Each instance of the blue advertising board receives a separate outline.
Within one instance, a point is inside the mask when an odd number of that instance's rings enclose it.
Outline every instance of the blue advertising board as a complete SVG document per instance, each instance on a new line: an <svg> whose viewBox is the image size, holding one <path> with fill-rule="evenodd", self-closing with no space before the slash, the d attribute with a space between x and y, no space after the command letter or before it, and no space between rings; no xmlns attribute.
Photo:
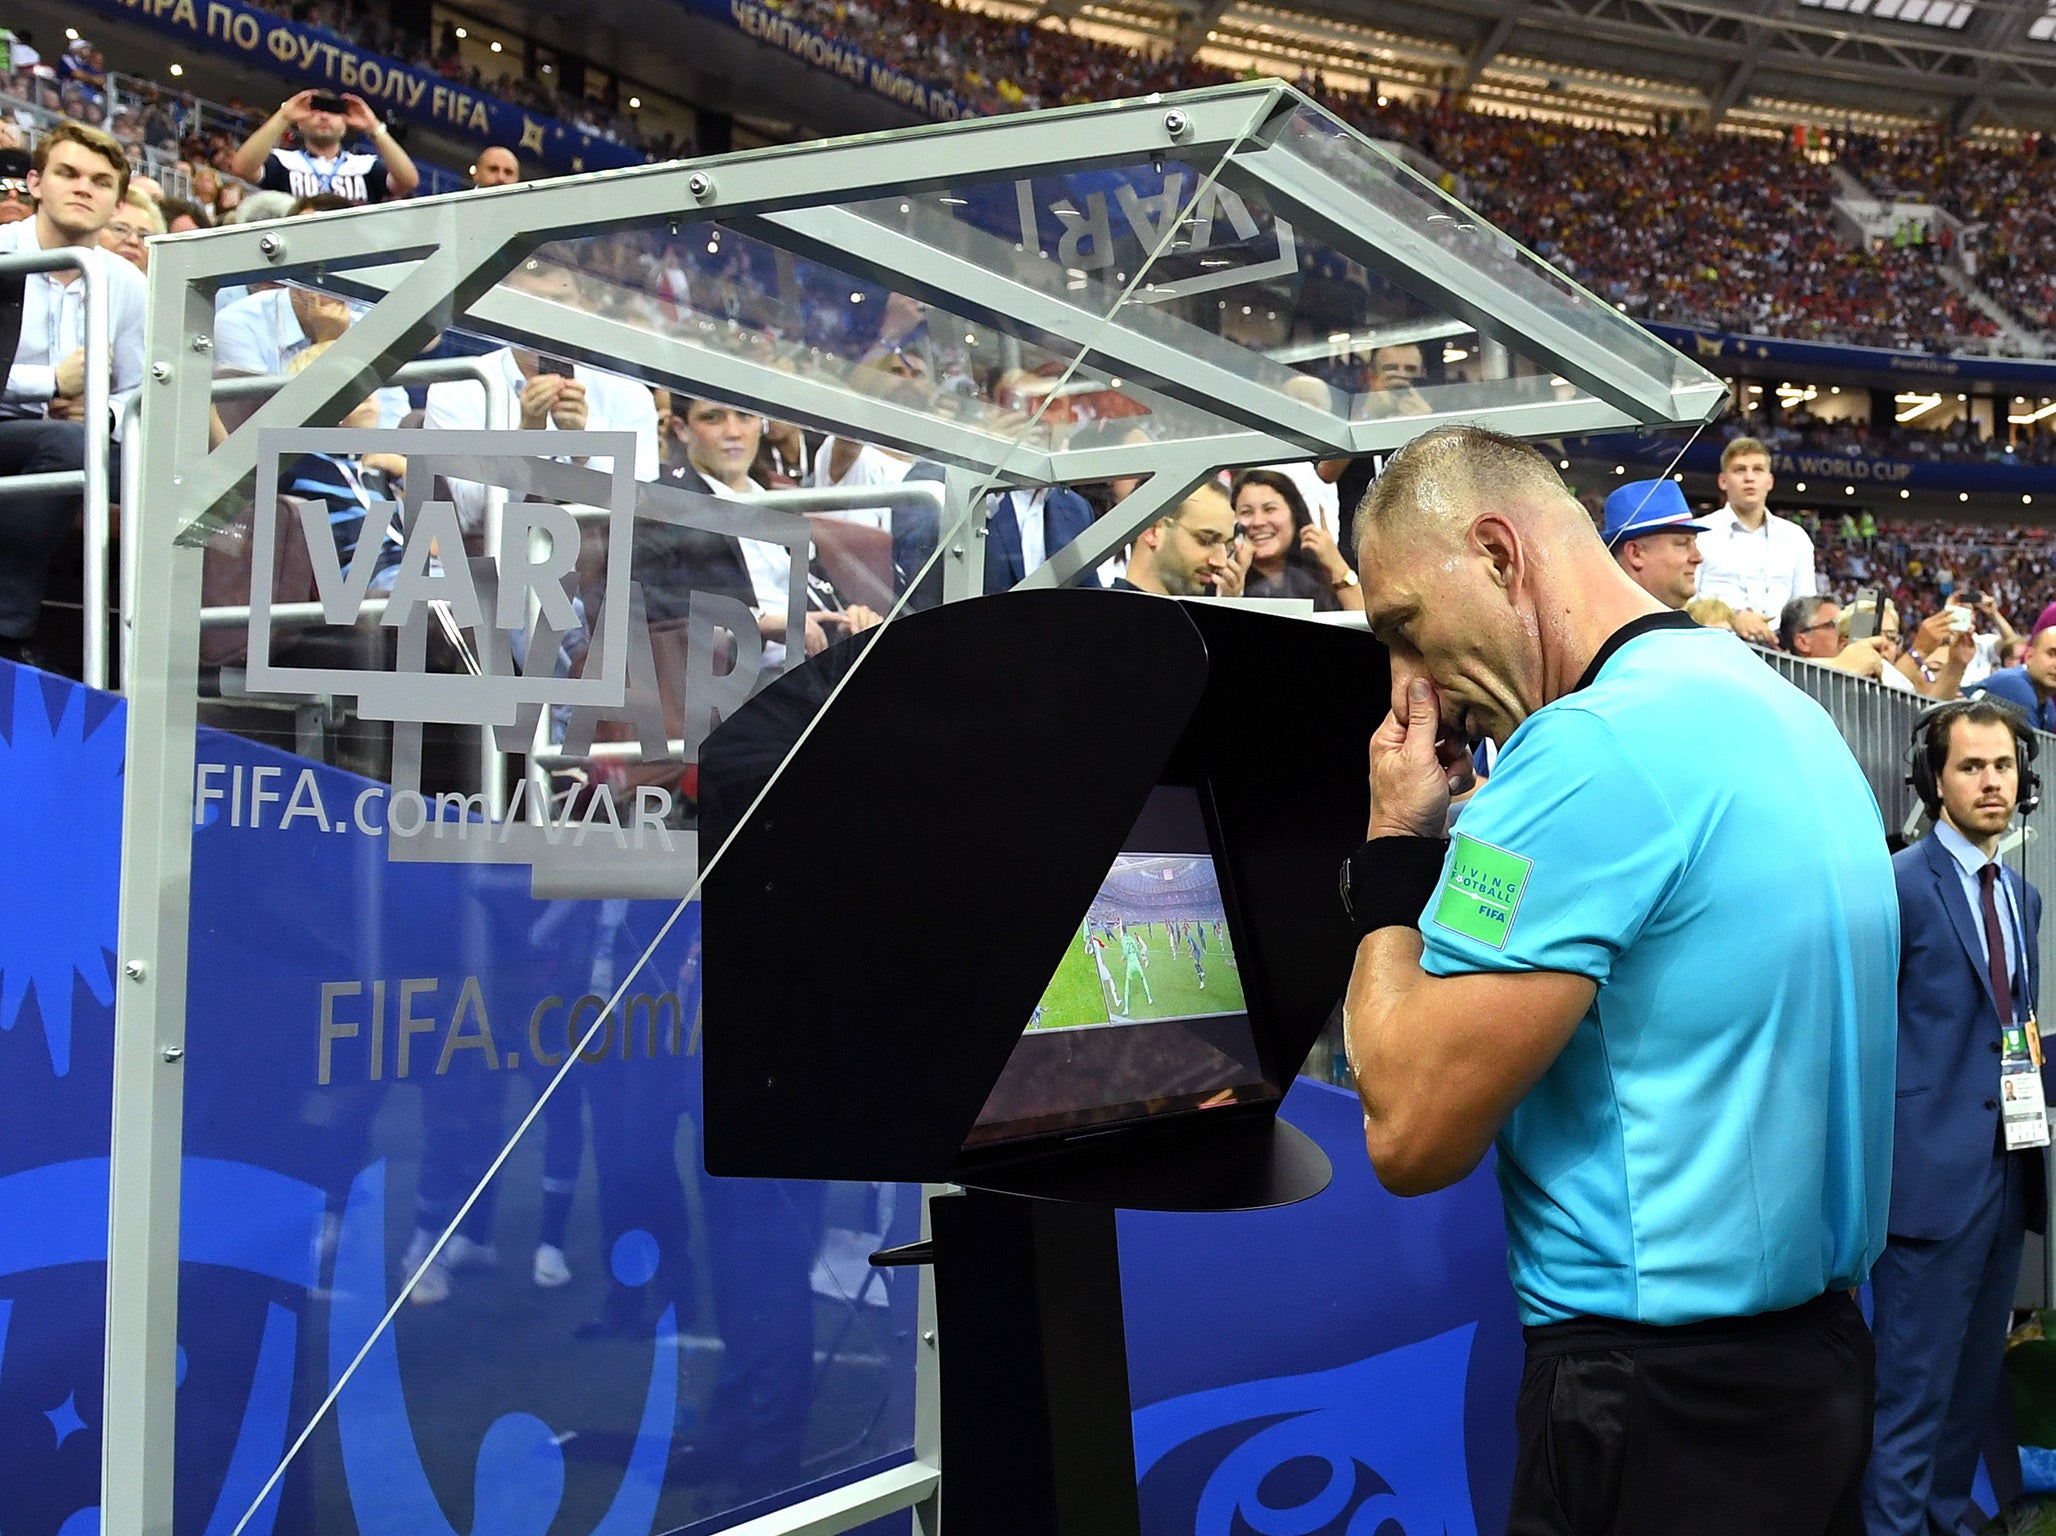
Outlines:
<svg viewBox="0 0 2056 1536"><path fill-rule="evenodd" d="M633 1536L709 1530L906 1458L912 1437L914 1271L871 1271L864 1256L919 1230L913 1187L712 1179L700 1169L697 909L661 937L665 903L533 901L524 870L386 860L378 785L240 738L203 730L194 838L179 1356L177 1533L226 1536L252 1507L251 1536L353 1530L377 1536ZM1505 1521L1520 1352L1491 1165L1441 1195L1399 1201L1371 1176L1353 1095L1301 1079L1285 1112L1329 1151L1335 1182L1300 1206L1239 1215L1122 1214L1120 1228L1140 1494L1151 1533L1493 1531ZM0 1404L0 1529L8 1536L90 1536L96 1525L116 894L125 709L118 699L0 662L0 878L13 918L0 950ZM564 1061L577 1064L467 1219L445 1294L379 1328L425 1226L439 1228ZM539 1285L531 1263L555 1199L569 1202L563 1284ZM272 1470L333 1384L355 1368L333 1411L269 1492ZM622 1019L571 1056L606 991L626 980Z"/></svg>
<svg viewBox="0 0 2056 1536"><path fill-rule="evenodd" d="M1844 486L1855 486L1858 492L1913 490L2017 495L2056 494L2056 466L2013 464L1943 458L1916 460L1838 453L1827 450L1774 448L1770 463L1782 493L1804 484L1816 492L1838 494ZM1701 437L1680 453L1674 436L1620 434L1565 440L1565 450L1583 457L1610 458L1630 467L1630 474L1648 468L1710 475L1719 472L1723 441Z"/></svg>
<svg viewBox="0 0 2056 1536"><path fill-rule="evenodd" d="M729 26L768 47L773 47L925 118L944 121L980 115L979 110L947 88L927 84L878 59L859 46L832 36L781 13L776 7L758 0L687 0L693 10L710 20Z"/></svg>
<svg viewBox="0 0 2056 1536"><path fill-rule="evenodd" d="M1738 335L1644 320L1645 328L1704 366L1724 375L1774 375L1803 381L1811 370L1830 369L1865 373L1883 380L1898 378L1911 388L1940 381L2002 385L2025 392L2056 389L2056 361L1878 348L1768 336Z"/></svg>
<svg viewBox="0 0 2056 1536"><path fill-rule="evenodd" d="M324 27L290 20L237 0L75 0L79 4L123 20L143 24L181 42L270 71L303 84L361 95L374 110L428 125L476 143L504 145L560 174L644 164L643 154L580 126L538 113L355 44Z"/></svg>

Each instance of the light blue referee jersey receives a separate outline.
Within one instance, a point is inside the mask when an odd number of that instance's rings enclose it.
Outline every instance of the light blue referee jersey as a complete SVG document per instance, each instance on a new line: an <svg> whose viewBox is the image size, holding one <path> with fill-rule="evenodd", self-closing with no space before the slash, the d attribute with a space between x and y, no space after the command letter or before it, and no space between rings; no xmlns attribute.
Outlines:
<svg viewBox="0 0 2056 1536"><path fill-rule="evenodd" d="M1598 994L1561 1055L1513 1113L1497 1142L1512 1278L1526 1324L1590 1315L1665 1325L1786 1308L1864 1280L1885 1243L1893 1126L1899 922L1892 868L1875 799L1826 713L1731 637L1665 614L1627 627L1577 690L1532 715L1503 745L1492 776L1461 815L1438 889L1420 920L1429 973L1555 970L1591 977Z"/></svg>

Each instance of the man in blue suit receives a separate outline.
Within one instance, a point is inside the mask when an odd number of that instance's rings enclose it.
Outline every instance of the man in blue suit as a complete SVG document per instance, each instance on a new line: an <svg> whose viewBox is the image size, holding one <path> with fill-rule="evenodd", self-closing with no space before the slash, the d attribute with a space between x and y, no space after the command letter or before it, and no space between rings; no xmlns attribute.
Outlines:
<svg viewBox="0 0 2056 1536"><path fill-rule="evenodd" d="M2034 1035L2041 895L2017 872L1997 864L1996 849L2019 804L2033 805L2032 739L2020 714L1991 699L1946 704L1925 717L1914 738L1913 782L1935 822L1933 834L1893 858L1902 922L1895 1141L1888 1244L1872 1273L1877 1371L1874 1447L1862 1497L1867 1536L1967 1536L1983 1523L1970 1498L1982 1431L1993 1410L2025 1231L2044 1226L2044 1151L2006 1151L2001 1122L2003 1031L2017 1025Z"/></svg>
<svg viewBox="0 0 2056 1536"><path fill-rule="evenodd" d="M985 592L1006 591L1074 539L1093 521L1092 509L1081 494L1060 486L1008 492L995 497L988 522L985 555ZM1097 579L1088 572L1078 584L1097 586Z"/></svg>
<svg viewBox="0 0 2056 1536"><path fill-rule="evenodd" d="M1093 520L1092 506L1079 494L1064 487L1037 487L1000 493L992 498L986 529L983 591L989 594L1008 590L1083 532ZM935 549L939 533L936 516L926 506L894 510L892 525L894 559L900 586L912 581ZM917 609L931 607L942 601L939 568L921 584L909 606ZM1094 587L1100 585L1095 574L1086 571L1072 585Z"/></svg>

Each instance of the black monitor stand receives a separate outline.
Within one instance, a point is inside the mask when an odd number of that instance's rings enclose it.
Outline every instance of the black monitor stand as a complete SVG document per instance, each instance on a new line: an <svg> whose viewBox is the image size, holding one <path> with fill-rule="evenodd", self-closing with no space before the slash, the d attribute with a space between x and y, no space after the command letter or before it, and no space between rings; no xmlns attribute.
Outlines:
<svg viewBox="0 0 2056 1536"><path fill-rule="evenodd" d="M928 1240L871 1256L877 1266L933 1264L940 1340L941 1418L947 1468L945 1503L949 1528L993 1536L1141 1536L1116 1225L1117 1207L1200 1210L1246 1209L1291 1203L1325 1188L1331 1169L1321 1148L1288 1123L1265 1115L1232 1126L1192 1123L1146 1138L1127 1137L1089 1164L1068 1156L992 1168L989 1176L1012 1187L971 1187L930 1199Z"/></svg>
<svg viewBox="0 0 2056 1536"><path fill-rule="evenodd" d="M947 1468L944 1503L949 1528L1000 1536L1141 1536L1114 1207L968 1189L930 1199L930 1241L873 1256L876 1265L933 1262L940 1336L941 1420Z"/></svg>

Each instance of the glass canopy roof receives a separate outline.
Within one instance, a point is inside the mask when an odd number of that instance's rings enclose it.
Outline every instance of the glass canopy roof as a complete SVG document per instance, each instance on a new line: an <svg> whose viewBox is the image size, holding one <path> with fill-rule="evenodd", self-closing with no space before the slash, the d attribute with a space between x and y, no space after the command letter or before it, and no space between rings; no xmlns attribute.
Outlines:
<svg viewBox="0 0 2056 1536"><path fill-rule="evenodd" d="M1283 83L1266 80L1144 100L1026 113L299 220L265 274L344 291L391 315L381 377L447 328L489 337L1020 485L1152 472L1173 449L1223 466L1386 452L1441 421L1479 422L1527 438L1698 424L1721 405L1722 382L1486 223L1417 172ZM264 425L303 425L360 399L363 377L325 359L263 411ZM438 262L469 275L438 287L427 275ZM209 477L227 477L243 450L224 451Z"/></svg>

